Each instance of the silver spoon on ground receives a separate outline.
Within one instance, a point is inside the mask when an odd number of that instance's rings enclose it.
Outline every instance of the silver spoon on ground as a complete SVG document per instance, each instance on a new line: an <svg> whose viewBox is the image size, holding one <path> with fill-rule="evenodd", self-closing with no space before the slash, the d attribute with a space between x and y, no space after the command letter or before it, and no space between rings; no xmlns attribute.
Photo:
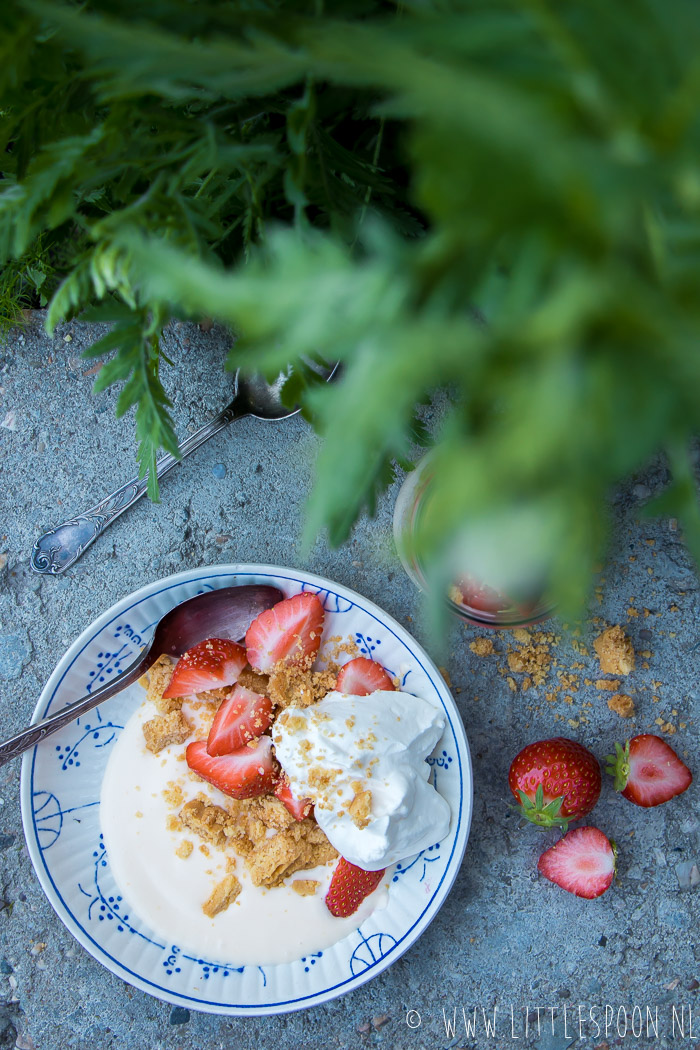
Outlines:
<svg viewBox="0 0 700 1050"><path fill-rule="evenodd" d="M156 626L151 640L135 660L113 680L53 715L43 719L0 744L0 765L21 754L47 737L135 682L149 669L162 654L178 658L188 649L207 638L216 637L237 641L243 637L252 620L285 597L278 588L262 585L242 585L199 594L179 604L162 618Z"/></svg>
<svg viewBox="0 0 700 1050"><path fill-rule="evenodd" d="M33 569L41 574L58 575L74 564L84 552L108 527L112 522L145 494L148 482L147 478L133 478L85 512L54 527L38 538L33 547L30 561ZM291 417L300 411L299 406L292 409L283 404L281 394L290 372L282 372L272 384L259 375L243 376L238 370L234 376L235 392L232 401L214 418L181 443L180 452L183 459L232 422L247 416L269 421L277 421ZM156 473L159 480L181 461L166 453L156 463ZM306 365L324 380L330 381L338 366L326 367L307 359Z"/></svg>

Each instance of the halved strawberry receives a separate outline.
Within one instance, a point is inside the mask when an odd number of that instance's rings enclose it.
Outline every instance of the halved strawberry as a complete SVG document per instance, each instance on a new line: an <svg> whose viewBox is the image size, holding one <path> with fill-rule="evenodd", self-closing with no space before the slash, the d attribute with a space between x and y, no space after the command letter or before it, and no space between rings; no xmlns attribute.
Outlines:
<svg viewBox="0 0 700 1050"><path fill-rule="evenodd" d="M273 793L278 767L272 752L272 741L270 736L261 736L253 746L247 745L229 754L213 757L207 753L206 742L202 740L189 744L186 750L187 765L199 776L226 794L237 799L245 799Z"/></svg>
<svg viewBox="0 0 700 1050"><path fill-rule="evenodd" d="M353 914L365 898L376 889L383 877L386 869L382 869L378 871L367 871L353 864L341 857L335 870L325 900L328 909L335 917L346 917Z"/></svg>
<svg viewBox="0 0 700 1050"><path fill-rule="evenodd" d="M642 807L655 807L686 791L693 779L692 773L666 741L654 734L641 734L627 741L624 749L616 742L616 754L607 756L606 771L615 777L615 790L619 791L629 800Z"/></svg>
<svg viewBox="0 0 700 1050"><path fill-rule="evenodd" d="M577 896L589 899L597 898L610 887L615 874L616 848L598 828L587 826L570 831L552 847L543 853L538 862L538 869L544 877Z"/></svg>
<svg viewBox="0 0 700 1050"><path fill-rule="evenodd" d="M269 672L279 663L290 664L310 662L319 650L324 621L323 605L317 595L309 592L302 592L277 604L259 615L251 624L245 638L248 660L255 671Z"/></svg>
<svg viewBox="0 0 700 1050"><path fill-rule="evenodd" d="M233 685L237 680L240 673L246 665L247 659L244 647L227 639L211 638L204 640L185 652L176 665L170 683L163 694L164 698L188 696L192 694Z"/></svg>
<svg viewBox="0 0 700 1050"><path fill-rule="evenodd" d="M265 696L254 692L237 684L231 693L221 704L215 716L208 736L206 748L209 755L214 756L225 755L242 747L263 734L272 723L272 701Z"/></svg>
<svg viewBox="0 0 700 1050"><path fill-rule="evenodd" d="M283 774L276 787L274 793L296 820L300 821L306 818L311 812L313 808L312 800L308 798L299 799L293 794L287 775Z"/></svg>
<svg viewBox="0 0 700 1050"><path fill-rule="evenodd" d="M338 676L336 688L340 692L351 695L364 696L380 690L394 690L394 685L391 678L381 664L371 659L363 657L358 657L351 660L343 666Z"/></svg>

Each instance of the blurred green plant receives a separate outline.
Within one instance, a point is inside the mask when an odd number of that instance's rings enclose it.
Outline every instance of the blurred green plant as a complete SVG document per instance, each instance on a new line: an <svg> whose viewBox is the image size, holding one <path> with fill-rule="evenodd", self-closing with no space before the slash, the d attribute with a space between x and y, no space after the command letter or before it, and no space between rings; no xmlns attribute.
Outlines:
<svg viewBox="0 0 700 1050"><path fill-rule="evenodd" d="M567 611L578 607L606 538L606 498L612 486L662 449L671 455L675 479L662 505L682 519L691 549L700 560L700 519L687 448L700 423L700 104L700 8L694 0L630 0L624 5L572 0L336 0L209 0L90 0L82 5L56 0L7 0L0 12L0 262L11 275L50 237L57 283L49 304L48 328L89 308L91 318L115 321L114 331L92 349L114 353L99 382L124 382L118 410L135 404L142 472L151 470L158 448L177 444L159 376L161 329L172 317L216 317L238 332L229 363L269 373L309 352L344 362L343 378L329 387L289 387L324 435L307 519L309 539L326 527L331 543L340 544L392 475L392 464L415 455L418 407L445 387L451 399L438 435L431 500L420 522L419 548L437 564L467 521L506 536L502 523L528 520L527 548L546 547L554 595Z"/></svg>

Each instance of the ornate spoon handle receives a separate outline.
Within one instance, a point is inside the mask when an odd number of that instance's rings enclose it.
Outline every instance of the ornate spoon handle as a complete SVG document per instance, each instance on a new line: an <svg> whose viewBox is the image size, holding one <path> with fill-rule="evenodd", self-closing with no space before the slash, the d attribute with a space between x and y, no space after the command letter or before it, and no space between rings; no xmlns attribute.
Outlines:
<svg viewBox="0 0 700 1050"><path fill-rule="evenodd" d="M148 648L143 652L115 679L58 712L36 723L0 744L0 766L24 752L75 719L122 690L135 681L152 665L156 654L152 654L150 642Z"/></svg>
<svg viewBox="0 0 700 1050"><path fill-rule="evenodd" d="M133 478L84 513L54 527L38 538L33 547L30 561L33 569L42 574L58 575L74 564L88 547L104 532L113 521L136 502L147 490L148 478ZM214 418L185 440L180 447L181 458L187 456L231 422L246 415L238 399L234 397L233 401ZM180 461L168 453L157 460L156 469L157 478L161 478Z"/></svg>

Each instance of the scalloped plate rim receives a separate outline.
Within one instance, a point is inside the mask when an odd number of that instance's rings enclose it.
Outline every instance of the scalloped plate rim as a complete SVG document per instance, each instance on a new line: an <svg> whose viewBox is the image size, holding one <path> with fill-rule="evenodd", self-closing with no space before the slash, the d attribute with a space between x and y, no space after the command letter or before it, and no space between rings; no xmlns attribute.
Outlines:
<svg viewBox="0 0 700 1050"><path fill-rule="evenodd" d="M200 1012L229 1016L268 1016L292 1012L323 1004L350 992L378 976L413 946L442 907L459 872L468 841L473 810L473 770L467 737L460 713L440 672L426 651L402 625L375 603L350 587L305 570L267 564L242 562L201 566L158 579L126 595L94 619L63 653L42 691L32 718L32 724L45 716L66 673L88 644L117 617L159 593L188 583L243 576L258 577L269 576L294 583L307 584L347 599L375 618L409 649L431 679L445 707L460 761L461 791L451 854L445 871L429 903L403 937L374 963L360 973L308 996L286 1001L239 1004L206 1000L165 989L130 969L112 955L77 922L50 875L35 833L31 791L38 746L24 753L21 770L20 802L25 839L35 873L46 896L58 917L84 949L99 963L126 983L160 1000Z"/></svg>

